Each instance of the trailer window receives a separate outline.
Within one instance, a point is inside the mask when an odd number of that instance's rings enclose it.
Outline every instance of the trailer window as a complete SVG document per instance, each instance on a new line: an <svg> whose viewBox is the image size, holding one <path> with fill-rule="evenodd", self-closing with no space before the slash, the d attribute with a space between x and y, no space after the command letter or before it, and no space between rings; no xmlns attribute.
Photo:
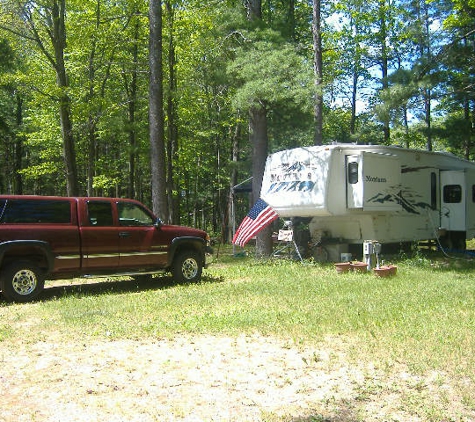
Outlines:
<svg viewBox="0 0 475 422"><path fill-rule="evenodd" d="M358 162L351 162L349 163L348 164L348 181L350 184L354 184L358 183Z"/></svg>
<svg viewBox="0 0 475 422"><path fill-rule="evenodd" d="M444 203L460 203L462 200L462 187L459 185L446 185L443 189L443 199Z"/></svg>

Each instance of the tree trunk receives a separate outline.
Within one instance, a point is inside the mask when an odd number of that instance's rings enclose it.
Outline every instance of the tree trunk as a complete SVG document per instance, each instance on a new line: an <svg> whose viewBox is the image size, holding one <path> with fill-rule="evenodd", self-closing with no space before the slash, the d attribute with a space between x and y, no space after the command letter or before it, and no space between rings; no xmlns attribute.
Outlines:
<svg viewBox="0 0 475 422"><path fill-rule="evenodd" d="M227 230L223 240L225 242L233 238L233 235L236 228L234 225L235 221L235 207L234 209L235 202L235 198L233 190L233 187L238 184L238 172L235 165L232 166L230 181L230 185L228 203L228 213L227 211L228 219L227 217L228 225ZM232 141L231 160L233 164L236 164L239 160L239 132L240 126L237 122L236 124L234 132L231 137Z"/></svg>
<svg viewBox="0 0 475 422"><path fill-rule="evenodd" d="M431 152L433 148L432 137L431 114L432 91L430 87L425 89L424 90L425 118L426 123L427 137L427 150ZM428 11L428 6L424 3L425 32L424 37L427 41L426 45L427 57L427 62L430 63L432 62L432 57L430 41L430 24L431 24ZM424 47L425 46L421 45L421 55L423 56Z"/></svg>
<svg viewBox="0 0 475 422"><path fill-rule="evenodd" d="M475 117L475 101L472 100L473 108L472 111L470 106L471 102L470 98L464 93L463 103L464 115L464 119L466 123L469 130L467 130L465 135L464 150L464 155L465 159L470 160L475 130L475 121L472 120L472 116ZM463 41L464 48L469 46L466 38Z"/></svg>
<svg viewBox="0 0 475 422"><path fill-rule="evenodd" d="M356 131L356 104L357 98L358 78L357 67L355 66L353 70L352 92L351 107L350 133L351 135L355 135Z"/></svg>
<svg viewBox="0 0 475 422"><path fill-rule="evenodd" d="M293 42L297 42L296 30L296 26L295 5L295 1L297 0L289 0L288 9L288 17L289 33L289 37Z"/></svg>
<svg viewBox="0 0 475 422"><path fill-rule="evenodd" d="M61 97L60 102L60 119L63 142L63 148L64 158L67 176L67 196L79 196L79 190L77 182L77 174L75 150L72 129L72 123L70 117L70 98L66 95Z"/></svg>
<svg viewBox="0 0 475 422"><path fill-rule="evenodd" d="M173 33L174 29L174 12L173 7L170 1L166 1L166 6L168 14L168 36L169 40L168 51L168 77L169 83L167 101L167 140L168 140L166 149L167 153L167 188L169 215L170 223L179 224L180 220L179 211L179 195L174 195L176 185L174 175L174 164L177 158L178 142L177 113L177 109L176 99L178 96L177 92L176 69L176 57Z"/></svg>
<svg viewBox="0 0 475 422"><path fill-rule="evenodd" d="M406 103L403 106L403 112L404 130L405 146L408 150L410 147L409 126L408 109Z"/></svg>
<svg viewBox="0 0 475 422"><path fill-rule="evenodd" d="M267 118L267 109L263 106L256 106L250 109L249 130L249 136L253 151L252 174L253 174L252 191L253 204L259 199L261 189L264 170L267 157L268 149ZM258 233L256 243L256 254L259 256L270 256L272 252L271 228L269 227Z"/></svg>
<svg viewBox="0 0 475 422"><path fill-rule="evenodd" d="M139 24L137 23L134 29L134 40L132 50L133 69L131 73L131 79L130 86L128 90L129 103L128 106L128 127L129 149L129 170L127 192L128 198L136 198L136 188L135 183L136 179L137 155L137 139L135 126L136 120L137 97L138 87L137 88L138 80L138 71L139 63L138 65Z"/></svg>
<svg viewBox="0 0 475 422"><path fill-rule="evenodd" d="M470 102L468 98L464 98L463 101L464 119L464 123L466 123L466 127L470 128L466 133L464 137L465 138L463 144L464 158L470 161L471 150L472 144L473 128L471 120Z"/></svg>
<svg viewBox="0 0 475 422"><path fill-rule="evenodd" d="M389 86L388 75L388 53L387 40L388 34L387 23L386 21L387 17L385 9L385 0L380 0L379 2L380 8L379 12L380 26L380 31L379 36L381 44L381 55L380 62L382 74L382 89L387 90ZM386 117L383 122L383 141L385 145L389 144L390 138L390 130L389 117Z"/></svg>
<svg viewBox="0 0 475 422"><path fill-rule="evenodd" d="M470 123L470 127L471 129L469 132L469 144L467 148L467 158L468 160L472 152L472 147L474 143L475 137L475 100L471 100L470 102L471 106L471 111L469 105L469 111L471 115Z"/></svg>
<svg viewBox="0 0 475 422"><path fill-rule="evenodd" d="M431 91L429 88L425 88L423 96L424 96L424 109L425 113L426 133L426 149L431 152L433 148L432 141L432 137L431 114Z"/></svg>
<svg viewBox="0 0 475 422"><path fill-rule="evenodd" d="M14 162L13 169L14 177L13 183L14 187L12 192L19 195L23 194L23 186L22 177L20 171L22 168L23 146L23 136L19 133L15 136L14 151ZM18 93L16 96L16 125L19 130L23 124L23 100Z"/></svg>
<svg viewBox="0 0 475 422"><path fill-rule="evenodd" d="M135 62L133 71L132 72L132 77L130 89L130 96L128 108L128 120L129 126L128 130L129 146L129 170L127 192L128 198L135 198L136 196L135 182L136 178L137 145L137 139L135 127L136 116L137 90L137 62ZM134 60L137 60L137 47L135 44L134 49Z"/></svg>
<svg viewBox="0 0 475 422"><path fill-rule="evenodd" d="M357 119L356 115L357 111L356 106L357 106L358 84L360 75L361 61L359 50L360 47L358 37L360 33L360 27L357 21L353 17L350 21L350 27L354 33L353 41L354 45L354 53L355 59L352 68L352 86L351 109L350 132L352 136L356 134L356 123Z"/></svg>
<svg viewBox="0 0 475 422"><path fill-rule="evenodd" d="M247 16L250 21L261 20L262 18L262 0L246 0L247 14Z"/></svg>
<svg viewBox="0 0 475 422"><path fill-rule="evenodd" d="M164 127L163 98L162 43L162 5L161 0L150 0L149 5L149 26L150 30L149 41L149 59L150 71L149 94L149 131L151 150L151 171L152 203L153 211L156 215L161 217L164 221L168 221L168 208L166 192L166 173Z"/></svg>
<svg viewBox="0 0 475 422"><path fill-rule="evenodd" d="M88 143L87 166L87 171L86 169L87 177L87 181L86 192L88 196L94 196L93 182L95 173L96 151L97 144L96 131L96 126L94 121L94 117L92 114L89 116L88 129Z"/></svg>
<svg viewBox="0 0 475 422"><path fill-rule="evenodd" d="M68 87L68 81L64 58L64 50L66 43L65 16L65 0L60 0L59 2L55 1L52 8L53 32L51 38L53 44L55 57L55 67L57 78L57 84L60 90L59 102L60 110L60 120L63 143L63 149L67 180L67 192L68 196L75 196L79 195L76 158L71 116L71 102L67 93Z"/></svg>
<svg viewBox="0 0 475 422"><path fill-rule="evenodd" d="M252 190L253 204L259 199L264 169L268 151L267 116L267 111L264 104L251 107L249 111L249 138L253 149L252 170L253 181L252 184ZM256 244L256 254L259 256L269 256L272 252L272 242L270 229L269 227L258 233ZM258 21L262 19L262 0L247 0L246 2L248 17L250 21ZM259 98L255 102L260 103Z"/></svg>
<svg viewBox="0 0 475 422"><path fill-rule="evenodd" d="M315 85L315 92L314 115L315 122L314 141L315 145L323 145L323 79L322 50L321 27L321 5L320 0L313 0L313 20L312 27L314 50L314 63Z"/></svg>
<svg viewBox="0 0 475 422"><path fill-rule="evenodd" d="M102 105L97 105L89 111L88 126L88 141L87 164L86 177L87 175L86 190L88 196L92 196L96 194L93 185L94 177L96 174L96 166L99 143L98 128L98 123L102 115ZM91 51L89 55L88 73L89 91L85 101L90 102L94 102L98 104L97 99L99 95L101 100L105 98L106 84L110 76L110 69L113 62L115 48L110 52L109 63L106 67L106 72L100 84L100 89L96 92L96 86L98 86L97 73L98 66L96 60L98 48L97 39L93 37L91 41ZM101 11L101 0L96 0L95 21L95 31L99 32L102 20Z"/></svg>
<svg viewBox="0 0 475 422"><path fill-rule="evenodd" d="M87 165L86 176L87 174L86 189L87 196L93 196L93 181L95 173L96 151L97 142L96 131L96 119L92 110L90 109L88 121L88 142ZM89 55L88 72L89 91L86 97L87 102L93 101L95 96L95 75L96 71L95 66L95 58L97 42L94 38L92 41L91 51ZM99 2L96 3L95 29L99 30L101 8Z"/></svg>
<svg viewBox="0 0 475 422"><path fill-rule="evenodd" d="M96 151L97 142L95 117L92 111L90 111L88 121L88 144L87 167L87 186L86 191L88 196L93 196L93 181L95 173ZM92 101L95 95L94 88L95 71L94 62L96 44L94 40L89 59L89 93L87 97L87 101Z"/></svg>

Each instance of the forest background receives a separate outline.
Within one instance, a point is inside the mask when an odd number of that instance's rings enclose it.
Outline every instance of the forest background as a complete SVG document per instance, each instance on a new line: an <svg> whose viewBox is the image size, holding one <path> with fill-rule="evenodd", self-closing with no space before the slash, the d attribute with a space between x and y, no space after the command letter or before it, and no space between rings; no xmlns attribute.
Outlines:
<svg viewBox="0 0 475 422"><path fill-rule="evenodd" d="M231 233L230 206L233 186L261 173L267 153L287 148L335 142L346 142L399 145L403 147L444 150L473 161L475 150L475 0L333 0L328 2L292 0L0 0L0 193L14 194L113 196L136 198L151 206L165 221L201 227L228 241ZM235 195L238 219L246 214L253 200L247 194ZM155 163L160 163L158 184L154 191ZM261 182L255 177L252 186L256 193Z"/></svg>

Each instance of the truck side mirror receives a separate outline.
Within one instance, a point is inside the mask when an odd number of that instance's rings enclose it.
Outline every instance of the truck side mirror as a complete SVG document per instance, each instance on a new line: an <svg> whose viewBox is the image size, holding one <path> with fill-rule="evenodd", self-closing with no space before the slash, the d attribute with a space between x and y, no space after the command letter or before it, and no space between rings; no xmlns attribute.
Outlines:
<svg viewBox="0 0 475 422"><path fill-rule="evenodd" d="M163 225L163 221L159 218L157 218L154 224L154 226L158 229Z"/></svg>

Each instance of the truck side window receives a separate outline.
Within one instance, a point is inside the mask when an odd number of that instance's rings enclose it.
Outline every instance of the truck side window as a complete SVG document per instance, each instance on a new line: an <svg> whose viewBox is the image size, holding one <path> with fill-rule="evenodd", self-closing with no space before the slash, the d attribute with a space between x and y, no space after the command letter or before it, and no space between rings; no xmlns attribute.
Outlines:
<svg viewBox="0 0 475 422"><path fill-rule="evenodd" d="M65 200L42 200L17 199L13 200L8 200L3 203L1 209L1 223L30 224L66 224L71 222L71 206L69 201Z"/></svg>
<svg viewBox="0 0 475 422"><path fill-rule="evenodd" d="M105 226L113 226L112 207L110 202L94 201L89 201L87 204L89 221L92 226L104 227Z"/></svg>
<svg viewBox="0 0 475 422"><path fill-rule="evenodd" d="M154 222L153 218L145 210L134 203L124 202L118 202L117 204L119 219L119 224L122 226L152 226Z"/></svg>
<svg viewBox="0 0 475 422"><path fill-rule="evenodd" d="M460 203L462 200L462 187L459 185L445 185L443 189L443 199L444 203Z"/></svg>

